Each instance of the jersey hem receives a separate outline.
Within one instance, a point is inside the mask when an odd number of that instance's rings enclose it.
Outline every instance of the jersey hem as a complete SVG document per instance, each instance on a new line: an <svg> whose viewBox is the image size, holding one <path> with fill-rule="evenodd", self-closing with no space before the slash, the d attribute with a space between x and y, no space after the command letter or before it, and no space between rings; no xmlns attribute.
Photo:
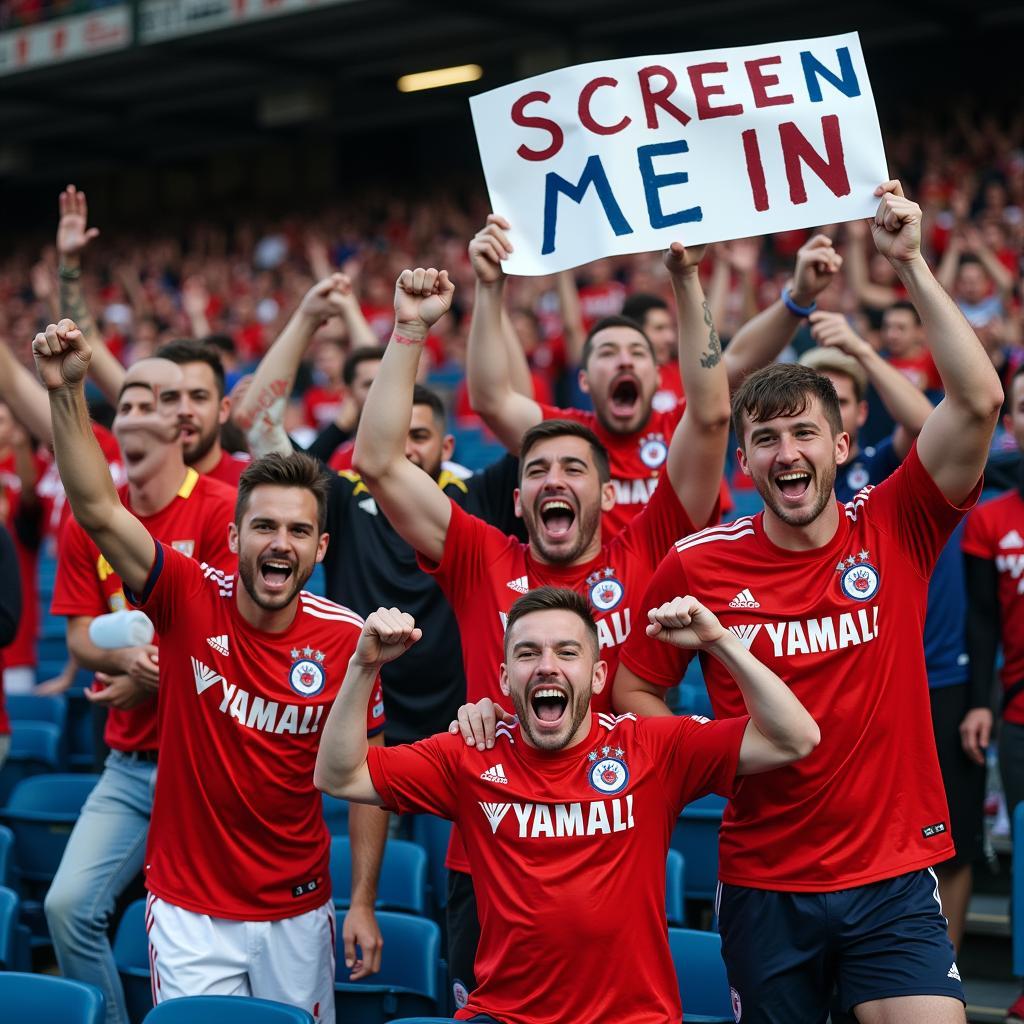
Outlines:
<svg viewBox="0 0 1024 1024"><path fill-rule="evenodd" d="M326 897L315 902L299 902L287 912L278 911L274 912L260 911L232 913L187 899L183 899L147 882L146 887L147 891L156 897L183 910L217 919L249 922L286 920L317 909L332 899L331 889L328 884L316 892L318 897L326 891Z"/></svg>
<svg viewBox="0 0 1024 1024"><path fill-rule="evenodd" d="M933 866L956 854L954 844L950 843L926 857L897 867L868 873L862 876L846 877L825 883L802 883L785 880L746 879L724 872L719 874L719 880L724 884L769 891L790 892L825 893L836 892L898 877L911 872Z"/></svg>

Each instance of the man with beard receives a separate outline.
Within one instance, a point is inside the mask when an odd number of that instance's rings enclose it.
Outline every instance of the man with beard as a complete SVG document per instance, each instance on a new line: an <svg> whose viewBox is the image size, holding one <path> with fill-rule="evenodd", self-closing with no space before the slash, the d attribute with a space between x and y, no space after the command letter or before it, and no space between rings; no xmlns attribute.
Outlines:
<svg viewBox="0 0 1024 1024"><path fill-rule="evenodd" d="M402 271L395 290L396 327L363 411L356 443L355 464L381 511L419 555L420 564L437 579L459 622L469 701L498 696L498 674L507 612L518 596L547 583L587 594L596 620L602 655L612 672L636 611L636 602L671 542L715 520L728 430L728 384L716 333L704 323L697 267L703 248L686 249L678 242L664 255L678 301L682 356L681 367L689 401L665 459L667 481L620 534L608 541L602 531L602 514L616 502L606 449L584 424L568 420L539 421L522 437L515 511L526 525L527 544L470 514L439 490L431 477L405 456L405 440L417 365L429 329L449 308L455 290L444 270ZM449 850L448 932L449 962L457 993L472 989L477 926L469 868L457 830ZM608 693L595 694L595 711L610 711Z"/></svg>
<svg viewBox="0 0 1024 1024"><path fill-rule="evenodd" d="M261 996L302 1006L318 1021L334 1022L334 926L328 869L330 841L311 777L324 707L337 694L342 664L355 649L362 621L347 609L300 591L327 547L324 480L316 463L304 456L272 456L252 464L240 478L234 519L227 528L229 551L238 557L242 587L236 589L233 576L199 564L170 545L155 540L140 521L119 502L89 429L82 387L91 352L73 322L65 319L36 337L32 345L38 371L49 393L57 462L74 515L123 584L126 599L146 611L162 639L160 743L174 755L163 759L157 779L145 867L149 900L147 911L155 1001L201 993ZM379 696L366 716L369 734L381 730L383 709ZM367 845L354 837L354 855L361 856Z"/></svg>
<svg viewBox="0 0 1024 1024"><path fill-rule="evenodd" d="M593 325L583 345L579 382L594 404L594 412L545 406L513 390L501 325L505 277L501 264L511 251L506 220L492 214L470 244L469 255L478 281L467 351L467 384L472 405L511 453L516 453L527 429L544 420L570 418L586 424L609 452L616 503L604 513L604 527L609 537L628 526L633 516L648 503L664 471L670 442L685 409L685 400L669 411L657 411L652 403L659 386L659 370L651 340L635 321L621 316L607 316ZM691 326L678 332L679 368L684 362L683 347L711 335L716 353L722 354L731 385L736 386L746 374L776 359L814 305L815 298L833 279L843 262L826 236L817 234L799 250L793 278L777 302L749 322L735 335L724 354L706 301Z"/></svg>
<svg viewBox="0 0 1024 1024"><path fill-rule="evenodd" d="M315 773L317 786L350 800L380 804L400 812L428 812L454 820L463 832L479 893L481 933L476 987L458 1019L513 1024L565 1021L664 1024L681 1021L682 1011L664 920L665 867L672 822L686 803L709 792L731 793L735 777L773 769L807 755L819 741L818 728L787 687L692 597L680 597L649 613L648 631L662 642L707 652L735 676L750 716L714 722L690 717L645 720L594 713L590 697L605 687L607 671L588 601L574 590L543 586L518 599L510 609L498 676L501 691L511 699L519 720L499 727L493 750L476 750L448 732L408 746L371 750L357 727L380 666L416 642L422 632L408 613L382 608L369 617L325 729ZM571 981L557 968L571 958Z"/></svg>
<svg viewBox="0 0 1024 1024"><path fill-rule="evenodd" d="M96 672L96 687L86 695L107 710L104 738L110 752L100 779L82 810L43 906L57 957L64 976L97 985L105 993L108 1024L128 1024L125 1000L108 937L108 927L118 897L141 871L151 812L158 753L157 710L158 652L156 643L101 650L89 638L92 619L127 607L121 578L77 520L69 518L64 529L51 612L68 616L68 648L79 664ZM117 406L113 429L123 454L129 480L118 496L151 534L187 556L232 571L236 559L227 546L235 496L228 486L202 476L184 464L177 412L183 383L180 368L164 359L145 359L135 364L128 372Z"/></svg>
<svg viewBox="0 0 1024 1024"><path fill-rule="evenodd" d="M776 668L821 727L822 743L811 756L768 780L748 779L736 787L722 821L719 857L719 919L728 974L745 1024L826 1020L833 989L862 1024L956 1024L965 1020L960 977L940 906L933 867L954 853L932 728L922 636L929 575L947 538L981 491L980 479L1003 397L998 378L977 337L932 274L920 253L921 211L893 180L876 188L880 206L870 223L876 246L893 266L921 317L946 392L898 469L842 506L833 494L836 471L851 451L834 386L810 367L776 365L749 376L732 401L739 461L765 502L765 511L679 541L656 572L643 602L655 606L670 596L694 591L757 658ZM614 696L617 711L667 716L663 695L681 677L687 657L633 632L622 655ZM717 719L744 714L742 696L727 672L705 657L702 665Z"/></svg>
<svg viewBox="0 0 1024 1024"><path fill-rule="evenodd" d="M236 488L240 476L250 461L248 455L229 454L221 445L221 429L231 415L231 399L225 395L225 374L220 358L213 348L199 341L183 339L167 343L157 350L156 355L177 364L183 374L183 387L179 413L185 461L198 472Z"/></svg>

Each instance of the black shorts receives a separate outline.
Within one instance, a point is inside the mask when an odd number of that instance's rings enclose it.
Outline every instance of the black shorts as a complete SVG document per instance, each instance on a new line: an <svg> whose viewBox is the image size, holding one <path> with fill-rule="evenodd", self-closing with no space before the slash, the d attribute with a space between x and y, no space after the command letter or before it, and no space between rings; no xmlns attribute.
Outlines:
<svg viewBox="0 0 1024 1024"><path fill-rule="evenodd" d="M930 690L931 709L936 747L949 810L951 835L956 848L956 855L943 863L950 866L971 864L983 856L983 813L987 770L969 759L962 749L959 727L969 708L969 685L964 683Z"/></svg>
<svg viewBox="0 0 1024 1024"><path fill-rule="evenodd" d="M718 904L722 949L737 1017L745 1024L825 1024L837 986L840 1006L846 1012L860 1003L897 996L944 995L965 1002L953 948L940 910L937 879L930 868L875 883L830 893L779 892L721 884Z"/></svg>

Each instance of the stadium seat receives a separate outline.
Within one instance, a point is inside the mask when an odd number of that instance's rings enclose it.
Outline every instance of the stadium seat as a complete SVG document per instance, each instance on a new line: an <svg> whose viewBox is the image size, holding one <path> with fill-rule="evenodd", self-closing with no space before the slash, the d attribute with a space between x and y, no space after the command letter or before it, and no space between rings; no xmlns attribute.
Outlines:
<svg viewBox="0 0 1024 1024"><path fill-rule="evenodd" d="M68 722L66 731L68 764L71 769L92 770L95 763L95 735L93 706L84 695L84 689L91 684L92 673L85 670L79 670L74 682L67 692L67 714Z"/></svg>
<svg viewBox="0 0 1024 1024"><path fill-rule="evenodd" d="M153 1008L144 1019L146 1024L314 1024L314 1019L310 1013L298 1007L263 999L228 996L196 996L169 1000Z"/></svg>
<svg viewBox="0 0 1024 1024"><path fill-rule="evenodd" d="M420 1014L436 1014L440 1008L446 968L440 957L441 933L438 924L426 918L383 911L377 914L386 952L382 959L382 970L364 981L348 982L348 970L345 965L343 942L339 928L335 992L338 1021L348 1024L384 1024L399 1017Z"/></svg>
<svg viewBox="0 0 1024 1024"><path fill-rule="evenodd" d="M6 826L0 824L0 886L14 887L14 878L15 870L13 849L14 845L14 833Z"/></svg>
<svg viewBox="0 0 1024 1024"><path fill-rule="evenodd" d="M331 836L343 836L348 834L348 823L349 807L348 802L323 793L322 796L323 816Z"/></svg>
<svg viewBox="0 0 1024 1024"><path fill-rule="evenodd" d="M82 806L100 776L79 774L48 774L34 776L21 780L9 795L6 806L0 809L0 818L14 833L16 865L23 880L48 884L52 880Z"/></svg>
<svg viewBox="0 0 1024 1024"><path fill-rule="evenodd" d="M1012 857L1012 896L1011 905L1013 973L1019 977L1024 975L1024 801L1017 804L1012 815L1013 822L1012 833L1014 839Z"/></svg>
<svg viewBox="0 0 1024 1024"><path fill-rule="evenodd" d="M403 840L390 839L385 848L378 887L377 909L421 915L427 914L427 854L418 844ZM333 836L331 846L330 869L335 907L345 909L349 904L351 893L351 851L349 838L345 836Z"/></svg>
<svg viewBox="0 0 1024 1024"><path fill-rule="evenodd" d="M16 784L23 779L43 773L59 771L62 766L63 731L52 722L25 720L11 722L11 743L8 758L0 772L0 805L5 804Z"/></svg>
<svg viewBox="0 0 1024 1024"><path fill-rule="evenodd" d="M686 1024L733 1024L735 1019L725 967L721 957L721 940L717 933L674 928L668 928L669 942L679 985Z"/></svg>
<svg viewBox="0 0 1024 1024"><path fill-rule="evenodd" d="M726 800L713 794L688 804L682 811L673 831L671 847L684 854L686 869L686 899L710 900L714 898L718 875L718 832Z"/></svg>
<svg viewBox="0 0 1024 1024"><path fill-rule="evenodd" d="M0 886L0 971L7 971L12 969L16 966L17 956L17 936L16 929L18 917L18 907L19 903L17 893L8 887Z"/></svg>
<svg viewBox="0 0 1024 1024"><path fill-rule="evenodd" d="M429 814L418 814L413 817L412 828L412 839L427 852L428 864L428 878L435 910L439 913L444 910L447 900L447 882L448 872L445 864L452 826L451 821Z"/></svg>
<svg viewBox="0 0 1024 1024"><path fill-rule="evenodd" d="M674 849L669 849L666 866L666 911L668 925L674 927L684 927L686 922L685 907L685 859L679 851Z"/></svg>
<svg viewBox="0 0 1024 1024"><path fill-rule="evenodd" d="M105 1001L101 992L92 985L44 974L0 972L0 1003L4 1019L13 1022L37 1022L41 1024L102 1024L105 1018Z"/></svg>
<svg viewBox="0 0 1024 1024"><path fill-rule="evenodd" d="M62 695L45 696L33 694L10 694L4 699L9 718L13 721L30 720L51 722L64 730L66 726L67 718L66 698Z"/></svg>
<svg viewBox="0 0 1024 1024"><path fill-rule="evenodd" d="M133 902L125 909L118 926L113 945L113 955L124 990L129 1019L135 1024L142 1021L153 1008L148 943L145 921L146 899L140 899Z"/></svg>

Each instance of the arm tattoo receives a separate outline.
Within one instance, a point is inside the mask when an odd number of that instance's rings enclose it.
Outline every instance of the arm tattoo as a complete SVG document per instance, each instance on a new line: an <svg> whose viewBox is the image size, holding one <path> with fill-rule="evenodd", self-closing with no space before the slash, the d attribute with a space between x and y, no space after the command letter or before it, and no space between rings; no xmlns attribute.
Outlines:
<svg viewBox="0 0 1024 1024"><path fill-rule="evenodd" d="M715 367L720 361L722 357L722 348L719 336L714 326L708 301L703 301L704 321L709 330L709 345L708 352L700 357L701 366L706 369Z"/></svg>
<svg viewBox="0 0 1024 1024"><path fill-rule="evenodd" d="M86 338L96 329L84 300L83 291L79 281L60 278L60 295L61 315L66 316L73 320Z"/></svg>

